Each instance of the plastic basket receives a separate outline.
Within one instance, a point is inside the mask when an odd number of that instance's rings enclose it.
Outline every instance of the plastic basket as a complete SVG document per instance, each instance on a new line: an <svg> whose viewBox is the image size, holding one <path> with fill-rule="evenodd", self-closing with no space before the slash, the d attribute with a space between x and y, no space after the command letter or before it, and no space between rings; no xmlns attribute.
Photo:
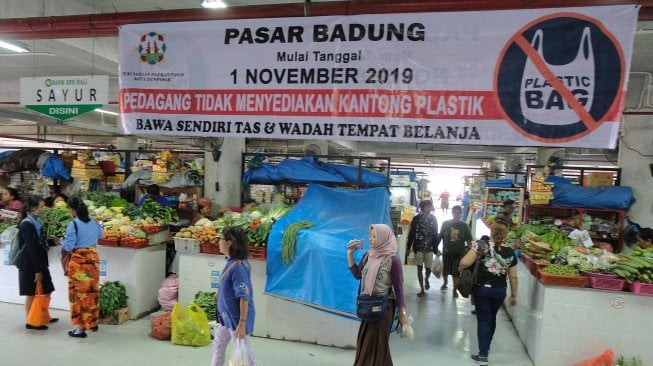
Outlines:
<svg viewBox="0 0 653 366"><path fill-rule="evenodd" d="M624 288L625 280L617 278L610 278L591 276L587 278L589 278L590 287L597 289L605 290L620 291Z"/></svg>
<svg viewBox="0 0 653 366"><path fill-rule="evenodd" d="M179 252L185 252L200 253L200 246L198 241L194 239L186 238L182 238L174 237L175 246L175 250Z"/></svg>
<svg viewBox="0 0 653 366"><path fill-rule="evenodd" d="M218 245L210 244L201 244L200 247L200 251L201 253L212 254L221 254Z"/></svg>
<svg viewBox="0 0 653 366"><path fill-rule="evenodd" d="M610 274L598 273L593 272L581 271L582 274L588 277L606 278L611 279L619 279L620 277L614 274Z"/></svg>
<svg viewBox="0 0 653 366"><path fill-rule="evenodd" d="M587 277L583 276L563 276L551 275L538 270L539 279L543 284L548 285L554 286L573 287L585 287L587 282Z"/></svg>
<svg viewBox="0 0 653 366"><path fill-rule="evenodd" d="M638 295L649 296L653 296L653 284L644 283L640 282L633 282L630 287L632 292Z"/></svg>
<svg viewBox="0 0 653 366"><path fill-rule="evenodd" d="M147 247L149 244L149 240L145 239L139 240L138 242L136 241L129 240L129 238L122 238L120 241L120 247L132 248L133 249L138 249Z"/></svg>
<svg viewBox="0 0 653 366"><path fill-rule="evenodd" d="M267 259L267 248L265 247L250 247L249 249L250 255L250 259L263 260Z"/></svg>
<svg viewBox="0 0 653 366"><path fill-rule="evenodd" d="M108 246L117 247L119 243L119 240L117 239L108 239L102 238L98 239L98 245Z"/></svg>

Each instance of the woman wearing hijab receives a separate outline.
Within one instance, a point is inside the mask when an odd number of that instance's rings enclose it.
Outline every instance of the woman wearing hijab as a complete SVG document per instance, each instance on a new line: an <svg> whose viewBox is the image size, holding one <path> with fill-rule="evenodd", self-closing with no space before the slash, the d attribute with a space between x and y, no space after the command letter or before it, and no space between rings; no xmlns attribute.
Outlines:
<svg viewBox="0 0 653 366"><path fill-rule="evenodd" d="M349 268L354 277L361 280L361 292L377 296L388 294L389 307L383 320L377 321L370 321L362 320L358 331L356 356L354 366L364 366L372 365L379 366L393 366L389 346L389 337L396 307L400 308L398 317L400 324L405 324L407 320L403 291L403 274L401 262L397 254L397 242L391 228L384 224L373 224L370 228L370 250L363 258L360 263L356 264L353 257L354 247L347 249L347 255Z"/></svg>
<svg viewBox="0 0 653 366"><path fill-rule="evenodd" d="M24 248L18 258L17 264L19 275L19 295L26 296L25 305L26 319L33 302L36 291L36 285L40 283L44 295L49 296L54 291L54 287L49 270L48 255L48 245L43 234L42 227L38 219L44 207L43 200L35 196L29 196L26 200L26 204L23 208L22 216L22 220L19 226L18 237L20 247ZM34 325L26 323L26 329L43 330L49 329L47 325ZM57 318L51 318L50 322L54 322L58 320Z"/></svg>

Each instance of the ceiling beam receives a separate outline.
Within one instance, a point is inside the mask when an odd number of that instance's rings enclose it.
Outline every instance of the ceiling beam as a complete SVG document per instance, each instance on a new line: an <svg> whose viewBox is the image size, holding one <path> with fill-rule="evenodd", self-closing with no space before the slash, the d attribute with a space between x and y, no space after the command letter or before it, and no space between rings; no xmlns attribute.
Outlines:
<svg viewBox="0 0 653 366"><path fill-rule="evenodd" d="M509 0L477 0L417 1L397 1L359 0L357 1L334 1L314 3L301 3L231 7L223 9L181 9L138 12L91 14L7 19L0 20L0 33L4 39L44 39L110 37L117 36L119 27L124 25L132 24L210 20L272 18L277 17L292 17L365 14L423 12L472 11L544 8L616 5L641 5L639 20L653 20L653 0L533 0L528 2Z"/></svg>

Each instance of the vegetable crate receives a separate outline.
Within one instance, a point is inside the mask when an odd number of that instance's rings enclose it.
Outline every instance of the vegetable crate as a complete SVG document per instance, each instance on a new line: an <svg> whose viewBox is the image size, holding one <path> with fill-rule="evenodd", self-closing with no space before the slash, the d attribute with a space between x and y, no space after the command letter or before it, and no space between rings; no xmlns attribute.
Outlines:
<svg viewBox="0 0 653 366"><path fill-rule="evenodd" d="M146 247L150 244L148 239L140 239L127 237L123 237L120 241L120 247L125 247L134 249L138 249Z"/></svg>
<svg viewBox="0 0 653 366"><path fill-rule="evenodd" d="M215 255L221 254L218 245L208 243L206 244L201 244L200 247L200 251L201 253L212 254L217 254Z"/></svg>
<svg viewBox="0 0 653 366"><path fill-rule="evenodd" d="M186 238L182 238L174 237L175 246L175 250L180 252L184 252L199 253L200 251L200 246L198 241L194 239Z"/></svg>
<svg viewBox="0 0 653 366"><path fill-rule="evenodd" d="M542 283L546 285L568 287L585 287L587 282L587 277L583 276L563 276L551 275L538 270L539 279Z"/></svg>
<svg viewBox="0 0 653 366"><path fill-rule="evenodd" d="M640 282L633 282L631 285L631 291L636 294L638 295L649 296L653 296L653 284L644 283Z"/></svg>
<svg viewBox="0 0 653 366"><path fill-rule="evenodd" d="M124 323L128 321L129 319L129 308L123 308L115 311L112 316L109 316L105 318L100 319L100 323L102 324L111 325L119 325Z"/></svg>
<svg viewBox="0 0 653 366"><path fill-rule="evenodd" d="M119 245L119 241L118 239L108 238L101 238L97 240L99 245L116 247Z"/></svg>
<svg viewBox="0 0 653 366"><path fill-rule="evenodd" d="M264 260L267 258L267 248L265 247L250 247L249 249L250 257L251 259Z"/></svg>
<svg viewBox="0 0 653 366"><path fill-rule="evenodd" d="M597 289L617 291L621 291L624 287L625 281L624 279L614 278L610 278L594 276L589 276L590 287Z"/></svg>

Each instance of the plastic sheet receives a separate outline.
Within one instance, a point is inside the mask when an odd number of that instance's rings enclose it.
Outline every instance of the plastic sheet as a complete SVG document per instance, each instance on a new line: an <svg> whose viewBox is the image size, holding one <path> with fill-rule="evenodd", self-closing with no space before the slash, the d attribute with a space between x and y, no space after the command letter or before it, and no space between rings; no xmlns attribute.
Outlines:
<svg viewBox="0 0 653 366"><path fill-rule="evenodd" d="M375 188L363 190L354 190L324 187L320 185L309 185L305 194L294 208L273 226L268 242L268 253L266 293L297 301L321 309L355 317L356 295L359 282L351 274L347 266L346 247L350 239L365 239L364 249L355 251L355 259L357 263L369 247L369 225L375 223L383 223L391 226L389 214L390 198L386 188ZM281 240L286 227L294 222L305 220L315 223L315 227L300 231L297 236L297 244L294 261L287 266L283 262L281 256Z"/></svg>

